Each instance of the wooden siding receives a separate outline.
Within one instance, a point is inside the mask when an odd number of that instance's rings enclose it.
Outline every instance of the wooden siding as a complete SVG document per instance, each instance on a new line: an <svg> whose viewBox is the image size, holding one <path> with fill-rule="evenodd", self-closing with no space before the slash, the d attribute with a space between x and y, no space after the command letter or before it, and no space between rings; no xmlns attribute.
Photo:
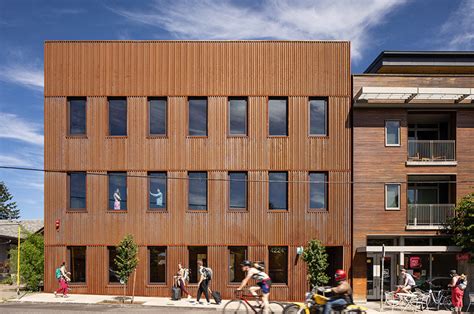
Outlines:
<svg viewBox="0 0 474 314"><path fill-rule="evenodd" d="M356 253L357 248L366 246L367 237L371 235L409 236L418 235L437 235L438 231L406 230L407 200L407 187L405 183L401 184L400 210L385 210L385 199L384 182L406 182L409 174L451 174L456 176L456 198L458 199L474 190L474 182L465 182L474 179L474 109L450 109L450 105L446 104L441 110L455 113L456 141L456 166L406 166L408 146L407 142L408 136L407 122L409 110L405 108L355 108L353 114L353 177L355 182L377 181L381 183L356 183L353 188L353 284L356 298L365 298L366 290L366 261L365 254ZM417 87L474 87L474 76L453 76L441 75L437 76L387 75L359 75L353 77L353 87L354 95L364 86ZM385 120L401 120L401 138L399 147L385 147L385 133L384 126ZM430 113L441 109L431 108Z"/></svg>
<svg viewBox="0 0 474 314"><path fill-rule="evenodd" d="M214 289L222 292L225 297L231 297L235 285L228 284L228 245L249 246L249 258L267 260L269 245L289 245L289 285L275 285L273 299L302 299L307 288L303 263L294 264L296 248L312 238L319 238L325 245L343 247L345 268L349 269L351 260L351 186L343 183L351 181L351 128L350 121L351 99L348 43L296 42L47 42L45 46L45 169L53 171L45 174L45 289L50 290L55 287L54 269L65 257L67 245L87 245L87 285L74 287L76 292L118 294L121 288L107 284L107 246L116 245L126 233L132 233L140 247L140 264L137 270L137 295L169 296L171 277L179 260L187 264L187 245L204 245L208 247L208 264L215 272ZM328 212L309 212L309 188L307 183L289 183L288 211L268 212L268 171L288 171L290 181L307 181L308 171L327 171L329 175ZM267 96L288 96L289 137L267 137ZM227 96L249 95L248 137L227 137L228 113ZM203 138L187 137L187 96L208 96L208 136ZM200 213L187 211L187 171L208 171L208 212ZM87 138L67 137L66 96L81 95L87 97ZM144 177L148 171L168 171L168 184L168 207L166 212L147 212L148 186ZM66 171L87 171L87 213L67 212ZM147 96L168 96L168 130L166 137L149 137L147 133ZM248 212L228 212L228 182L223 181L229 171L248 171ZM108 137L107 96L126 95L128 104L128 135L124 137ZM127 171L129 176L127 190L127 212L107 212L107 171ZM309 137L308 96L328 96L328 137ZM168 246L167 285L148 285L146 246ZM62 220L59 232L54 229L55 219Z"/></svg>

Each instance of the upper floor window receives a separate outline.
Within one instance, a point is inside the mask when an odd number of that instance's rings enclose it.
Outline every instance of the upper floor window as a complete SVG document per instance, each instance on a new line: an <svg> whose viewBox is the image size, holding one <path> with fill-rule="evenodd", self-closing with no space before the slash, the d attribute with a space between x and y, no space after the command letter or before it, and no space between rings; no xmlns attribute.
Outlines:
<svg viewBox="0 0 474 314"><path fill-rule="evenodd" d="M167 131L167 102L166 98L149 98L149 134L152 135L162 135L160 136L166 135Z"/></svg>
<svg viewBox="0 0 474 314"><path fill-rule="evenodd" d="M269 263L268 267L269 271L268 273L271 279L272 279L272 283L276 283L287 284L288 282L288 247L284 246L274 246L269 248L269 258L268 256Z"/></svg>
<svg viewBox="0 0 474 314"><path fill-rule="evenodd" d="M228 176L229 182L229 188L230 192L229 203L230 210L247 209L247 172L230 172Z"/></svg>
<svg viewBox="0 0 474 314"><path fill-rule="evenodd" d="M400 208L400 184L385 184L385 209L390 210L399 210Z"/></svg>
<svg viewBox="0 0 474 314"><path fill-rule="evenodd" d="M400 146L400 121L398 120L386 120L385 123L385 145L388 146Z"/></svg>
<svg viewBox="0 0 474 314"><path fill-rule="evenodd" d="M269 136L288 136L288 98L269 98L268 102L269 130Z"/></svg>
<svg viewBox="0 0 474 314"><path fill-rule="evenodd" d="M287 203L288 195L288 176L287 172L269 172L269 209L274 210L287 210L288 206L288 201Z"/></svg>
<svg viewBox="0 0 474 314"><path fill-rule="evenodd" d="M189 117L188 118L189 123L188 124L188 136L207 136L207 114L208 108L207 98L193 97L194 98L189 98L188 103L189 108L188 113Z"/></svg>
<svg viewBox="0 0 474 314"><path fill-rule="evenodd" d="M229 98L228 105L229 103L229 135L234 136L247 135L247 98L232 97L234 98Z"/></svg>
<svg viewBox="0 0 474 314"><path fill-rule="evenodd" d="M127 98L114 98L108 98L109 110L109 136L127 136Z"/></svg>
<svg viewBox="0 0 474 314"><path fill-rule="evenodd" d="M322 209L327 210L327 173L321 172L310 173L310 209Z"/></svg>
<svg viewBox="0 0 474 314"><path fill-rule="evenodd" d="M68 109L69 117L68 121L69 135L86 135L86 97L72 97L68 99Z"/></svg>
<svg viewBox="0 0 474 314"><path fill-rule="evenodd" d="M240 282L245 278L245 273L246 272L242 271L241 263L248 258L247 253L247 247L243 246L232 246L228 247L229 253L229 280L231 283Z"/></svg>
<svg viewBox="0 0 474 314"><path fill-rule="evenodd" d="M72 283L86 283L86 246L68 246L67 249L68 258L69 262L69 266L68 270L72 273L70 277Z"/></svg>
<svg viewBox="0 0 474 314"><path fill-rule="evenodd" d="M151 172L148 174L149 180L149 209L154 210L158 209L165 210L167 201L167 176L166 172Z"/></svg>
<svg viewBox="0 0 474 314"><path fill-rule="evenodd" d="M68 174L69 198L69 203L68 210L86 210L86 172L72 172Z"/></svg>
<svg viewBox="0 0 474 314"><path fill-rule="evenodd" d="M327 135L327 99L309 99L310 115L310 135L317 135L315 136Z"/></svg>
<svg viewBox="0 0 474 314"><path fill-rule="evenodd" d="M166 247L148 247L149 265L149 283L166 283L166 254L167 252Z"/></svg>
<svg viewBox="0 0 474 314"><path fill-rule="evenodd" d="M189 189L188 200L188 206L190 210L207 210L207 172L188 172L188 185Z"/></svg>
<svg viewBox="0 0 474 314"><path fill-rule="evenodd" d="M127 172L112 172L108 174L109 184L109 197L108 208L112 210L127 210Z"/></svg>

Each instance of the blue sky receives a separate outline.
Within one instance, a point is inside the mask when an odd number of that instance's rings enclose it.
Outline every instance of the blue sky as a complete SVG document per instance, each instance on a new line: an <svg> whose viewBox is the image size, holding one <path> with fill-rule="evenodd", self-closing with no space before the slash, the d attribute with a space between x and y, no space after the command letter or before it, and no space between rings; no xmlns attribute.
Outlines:
<svg viewBox="0 0 474 314"><path fill-rule="evenodd" d="M310 0L219 1L195 0L153 1L45 0L0 1L0 165L43 168L43 40L132 39L327 39L352 40L352 72L357 73L363 71L382 50L474 50L474 0ZM22 218L43 218L43 175L39 173L0 169L0 180L5 181L21 209Z"/></svg>

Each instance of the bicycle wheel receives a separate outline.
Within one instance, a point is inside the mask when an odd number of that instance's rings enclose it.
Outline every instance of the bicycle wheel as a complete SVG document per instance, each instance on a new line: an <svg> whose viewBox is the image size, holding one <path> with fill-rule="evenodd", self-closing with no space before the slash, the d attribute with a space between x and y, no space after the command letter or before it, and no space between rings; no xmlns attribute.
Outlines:
<svg viewBox="0 0 474 314"><path fill-rule="evenodd" d="M452 304L451 297L452 296L444 296L442 302L443 307L448 311L453 311L454 308Z"/></svg>
<svg viewBox="0 0 474 314"><path fill-rule="evenodd" d="M249 313L248 308L248 306L243 301L239 300L232 300L227 302L223 309L223 313L236 313L234 314L241 313Z"/></svg>
<svg viewBox="0 0 474 314"><path fill-rule="evenodd" d="M284 307L281 303L273 301L270 301L269 304L269 313L273 313L280 314L284 312Z"/></svg>
<svg viewBox="0 0 474 314"><path fill-rule="evenodd" d="M296 304L290 304L286 306L283 311L284 314L295 314L304 313L304 308L300 308L300 306Z"/></svg>

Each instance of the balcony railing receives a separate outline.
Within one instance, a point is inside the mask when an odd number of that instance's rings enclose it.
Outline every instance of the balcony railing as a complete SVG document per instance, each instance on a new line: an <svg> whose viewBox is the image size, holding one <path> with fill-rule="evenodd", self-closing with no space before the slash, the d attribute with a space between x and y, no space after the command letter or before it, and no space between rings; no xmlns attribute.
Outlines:
<svg viewBox="0 0 474 314"><path fill-rule="evenodd" d="M448 221L449 218L453 216L454 210L452 209L456 206L453 204L408 204L407 221L407 225L410 226L436 226L436 227L445 225Z"/></svg>
<svg viewBox="0 0 474 314"><path fill-rule="evenodd" d="M408 140L408 160L411 161L427 162L448 161L455 161L455 140Z"/></svg>

